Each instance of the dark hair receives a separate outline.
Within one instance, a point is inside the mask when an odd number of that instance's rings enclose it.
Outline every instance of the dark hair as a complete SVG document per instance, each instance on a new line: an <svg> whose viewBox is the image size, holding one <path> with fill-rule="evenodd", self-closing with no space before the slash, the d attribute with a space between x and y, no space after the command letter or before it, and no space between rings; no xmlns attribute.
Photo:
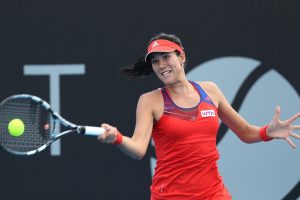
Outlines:
<svg viewBox="0 0 300 200"><path fill-rule="evenodd" d="M141 56L136 60L134 64L121 68L121 74L129 78L130 79L138 77L142 77L150 74L154 72L153 71L151 63L145 61L145 55ZM183 48L182 44L179 38L173 34L160 33L151 38L148 44L149 46L151 42L158 39L163 39L171 41L177 44L181 47ZM177 52L178 54L180 53L178 52Z"/></svg>

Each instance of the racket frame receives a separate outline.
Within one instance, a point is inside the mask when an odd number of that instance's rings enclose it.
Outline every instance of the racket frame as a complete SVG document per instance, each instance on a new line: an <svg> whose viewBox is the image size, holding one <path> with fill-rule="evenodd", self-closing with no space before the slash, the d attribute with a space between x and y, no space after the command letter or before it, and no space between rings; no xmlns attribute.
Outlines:
<svg viewBox="0 0 300 200"><path fill-rule="evenodd" d="M17 155L22 155L29 156L42 151L45 149L52 143L64 136L71 133L74 133L82 135L92 135L97 136L105 132L104 128L99 127L85 126L76 125L76 124L70 122L64 118L58 113L54 111L51 107L49 103L39 97L33 95L27 94L18 94L9 97L5 99L0 103L0 107L8 101L12 99L30 99L46 109L51 115L54 121L53 124L57 123L58 120L60 126L61 125L64 126L67 130L57 134L51 134L56 130L52 130L50 136L49 140L47 142L36 149L25 152L16 151L9 149L5 148L1 148L11 153Z"/></svg>

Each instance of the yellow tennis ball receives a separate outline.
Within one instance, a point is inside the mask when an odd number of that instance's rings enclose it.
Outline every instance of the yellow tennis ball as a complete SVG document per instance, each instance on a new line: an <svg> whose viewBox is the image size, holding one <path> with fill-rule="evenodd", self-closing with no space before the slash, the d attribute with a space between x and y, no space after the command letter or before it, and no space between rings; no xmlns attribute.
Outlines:
<svg viewBox="0 0 300 200"><path fill-rule="evenodd" d="M8 131L12 136L17 137L21 136L24 132L25 128L25 126L22 120L20 119L14 119L10 121L8 125Z"/></svg>

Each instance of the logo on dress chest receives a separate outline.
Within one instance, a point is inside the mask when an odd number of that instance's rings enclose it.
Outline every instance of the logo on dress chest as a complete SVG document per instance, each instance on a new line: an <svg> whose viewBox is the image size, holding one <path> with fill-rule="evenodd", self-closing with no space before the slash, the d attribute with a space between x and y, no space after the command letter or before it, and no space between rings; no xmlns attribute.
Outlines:
<svg viewBox="0 0 300 200"><path fill-rule="evenodd" d="M201 110L200 113L201 111L201 115L203 118L210 117L215 117L216 115L215 116L215 111L213 110Z"/></svg>

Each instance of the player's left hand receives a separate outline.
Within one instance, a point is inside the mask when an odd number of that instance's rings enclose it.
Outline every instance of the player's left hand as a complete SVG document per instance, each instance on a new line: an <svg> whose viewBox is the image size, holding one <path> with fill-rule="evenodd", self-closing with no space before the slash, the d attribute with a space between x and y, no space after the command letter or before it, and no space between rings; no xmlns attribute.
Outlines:
<svg viewBox="0 0 300 200"><path fill-rule="evenodd" d="M300 135L297 134L292 131L299 129L300 129L300 125L292 125L293 122L300 117L300 113L298 113L294 115L288 119L284 121L281 121L280 118L280 107L278 106L277 105L275 114L272 120L269 125L269 127L267 130L267 136L271 137L269 138L283 139L287 141L289 145L290 145L294 148L296 148L296 146L294 142L292 141L290 137L297 138L295 139L300 139Z"/></svg>

